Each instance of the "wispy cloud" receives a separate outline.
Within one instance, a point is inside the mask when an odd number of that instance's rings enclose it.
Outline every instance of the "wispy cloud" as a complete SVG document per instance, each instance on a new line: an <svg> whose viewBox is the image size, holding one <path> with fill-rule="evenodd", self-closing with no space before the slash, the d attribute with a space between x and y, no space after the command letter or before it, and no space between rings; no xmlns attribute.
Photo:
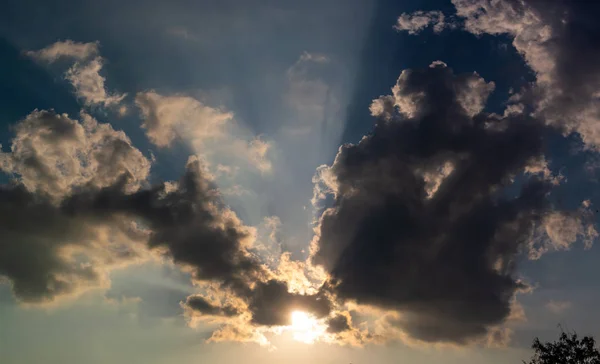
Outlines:
<svg viewBox="0 0 600 364"><path fill-rule="evenodd" d="M99 42L83 43L67 40L65 41L60 41L40 50L26 52L27 55L39 61L49 63L53 63L63 58L70 59L75 61L65 74L65 78L74 86L76 96L82 100L86 106L101 105L107 107L115 106L122 102L127 94L109 93L106 89L105 84L106 78L100 74L105 61L99 54Z"/></svg>
<svg viewBox="0 0 600 364"><path fill-rule="evenodd" d="M555 314L561 314L572 307L572 303L569 301L558 301L550 300L545 306L549 311Z"/></svg>

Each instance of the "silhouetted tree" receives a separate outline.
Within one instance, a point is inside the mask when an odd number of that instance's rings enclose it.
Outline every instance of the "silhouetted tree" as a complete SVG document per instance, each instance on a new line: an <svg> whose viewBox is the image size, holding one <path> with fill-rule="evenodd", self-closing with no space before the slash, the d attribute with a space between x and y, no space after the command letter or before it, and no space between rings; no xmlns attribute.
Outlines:
<svg viewBox="0 0 600 364"><path fill-rule="evenodd" d="M558 341L543 343L537 338L534 341L532 347L535 352L532 358L528 363L524 361L524 364L600 364L600 352L596 349L594 337L586 336L580 339L576 333L568 333L562 332Z"/></svg>

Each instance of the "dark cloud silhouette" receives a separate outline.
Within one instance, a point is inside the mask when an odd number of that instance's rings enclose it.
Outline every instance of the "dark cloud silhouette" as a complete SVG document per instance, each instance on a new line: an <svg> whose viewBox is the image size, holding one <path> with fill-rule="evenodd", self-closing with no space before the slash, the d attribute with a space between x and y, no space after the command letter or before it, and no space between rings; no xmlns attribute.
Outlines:
<svg viewBox="0 0 600 364"><path fill-rule="evenodd" d="M72 219L56 214L56 209L47 203L37 202L35 198L21 188L8 189L3 187L0 191L0 214L2 223L0 229L2 236L0 243L0 274L7 277L11 280L14 294L19 298L28 301L44 300L48 297L73 291L76 282L67 282L57 277L61 275L77 276L78 280L93 281L97 280L97 274L89 268L81 270L70 266L59 257L56 249L70 240L82 240L86 238L85 229L78 224L76 219Z"/></svg>
<svg viewBox="0 0 600 364"><path fill-rule="evenodd" d="M92 190L72 195L63 202L62 209L68 214L99 218L119 213L142 219L151 231L149 242L150 248L166 248L169 254L175 262L188 266L193 269L195 280L218 280L231 285L241 284L245 280L261 274L261 268L242 248L245 239L250 239L250 232L235 216L232 212L219 204L218 193L210 185L205 177L199 160L192 158L188 163L186 172L179 182L176 188L170 190L166 184L129 194L123 192L121 184L125 182L125 177L121 183L99 190Z"/></svg>
<svg viewBox="0 0 600 364"><path fill-rule="evenodd" d="M0 154L3 169L14 173L17 177L11 185L0 186L0 274L10 280L14 293L19 300L27 302L44 302L94 286L107 286L109 270L113 267L131 262L152 250L165 253L176 263L190 271L194 280L216 283L249 307L253 323L260 325L279 325L287 323L291 307L323 316L329 313L330 303L324 296L290 293L285 282L267 280L271 273L246 249L253 243L254 235L220 199L220 195L198 158L189 158L184 176L176 183L166 182L147 188L139 188L148 173L149 163L122 132L116 132L108 124L100 124L85 114L83 124L67 116L45 111L36 111L17 125L11 152ZM241 313L239 307L213 305L200 296L190 296L184 304L191 309L204 314L230 317ZM138 160L145 162L136 166Z"/></svg>
<svg viewBox="0 0 600 364"><path fill-rule="evenodd" d="M3 233L0 273L11 279L16 296L26 301L48 300L55 296L73 292L78 280L85 280L87 285L99 279L98 249L89 250L101 236L99 229L119 230L122 235L130 234L122 222L141 222L146 233L148 247L165 249L175 262L191 267L197 280L215 280L227 285L246 285L262 273L262 268L241 247L252 236L230 210L219 204L218 194L202 173L199 160L191 158L185 175L177 185L164 183L152 188L131 192L131 186L139 184L139 178L148 176L147 167L141 174L134 163L140 159L148 163L122 133L116 132L106 124L99 124L89 118L83 125L67 116L44 111L36 111L17 125L11 153L2 153L3 168L18 174L20 178L14 187L4 186L0 193L2 222L0 228ZM78 261L77 254L81 248L94 263ZM104 260L115 259L119 252L104 251Z"/></svg>
<svg viewBox="0 0 600 364"><path fill-rule="evenodd" d="M164 184L153 189L143 190L130 194L123 194L119 185L70 196L63 204L63 210L70 214L96 219L119 213L142 219L150 230L149 247L164 247L176 263L192 268L194 279L201 281L216 281L247 303L253 322L258 325L284 325L289 323L290 309L298 309L313 313L321 317L329 313L330 304L326 297L319 295L305 295L288 292L287 283L271 280L265 282L268 272L259 262L245 250L246 240L251 238L250 232L235 216L220 203L216 193L204 177L200 162L192 158L187 167L187 171L175 190L167 191ZM215 306L195 296L186 302L187 306L198 312L211 315L234 316L235 309L229 306Z"/></svg>
<svg viewBox="0 0 600 364"><path fill-rule="evenodd" d="M323 266L331 275L330 288L339 298L403 312L395 323L417 340L463 342L486 333L489 328L503 322L510 314L510 303L516 291L525 286L514 277L515 257L524 249L534 225L551 209L545 198L552 184L537 177L526 179L520 188L513 185L513 178L543 154L545 135L550 131L544 123L522 114L493 115L481 112L493 85L487 84L476 74L455 75L443 62L434 62L428 69L404 71L393 89L395 95L383 97L390 108L372 108L379 119L373 131L357 144L347 144L342 147L329 171L327 184L335 196L333 207L326 210L321 218L314 262ZM439 182L434 188L427 180L432 178ZM511 187L517 192L508 192L506 187Z"/></svg>
<svg viewBox="0 0 600 364"><path fill-rule="evenodd" d="M195 296L189 296L186 301L185 305L191 309L204 315L215 316L219 316L232 317L241 314L241 311L234 307L229 305L221 306L212 304L205 298L196 294Z"/></svg>
<svg viewBox="0 0 600 364"><path fill-rule="evenodd" d="M474 73L456 75L440 60L424 70L404 70L390 95L374 100L370 110L378 119L373 131L357 144L342 145L332 167L319 169L323 189L334 195L333 206L322 213L312 259L331 275L317 294L292 293L282 274L271 272L248 250L255 234L224 204L198 158L191 158L179 182L146 186L151 163L124 134L83 114L82 122L48 111L34 111L16 126L10 152L0 152L0 169L17 177L13 184L0 186L0 278L9 278L14 295L23 303L45 302L92 287L107 287L109 269L134 262L153 251L165 254L199 282L210 282L230 300L197 294L187 297L181 306L202 317L243 318L217 336L257 340L248 327L290 325L291 312L298 309L325 320L328 334L364 340L347 315L331 313L338 302L351 301L401 312L381 318L419 340L463 343L482 335L505 335L496 327L508 319L516 292L527 287L516 278L516 257L535 247L536 256L548 251L544 238L555 239L555 250L569 248L577 239L598 237L595 230L582 222L584 210L567 213L553 210L546 197L559 178L552 178L544 154L544 140L548 133L577 131L588 146L600 145L598 93L600 54L595 46L599 34L595 18L574 3L524 1L452 0L465 29L476 34L510 34L514 45L537 75L537 81L514 96L504 116L482 112L494 85ZM162 294L166 305L182 299L186 291L147 291L149 301ZM415 33L431 20L407 16L401 28ZM444 15L436 10L433 14L442 31ZM546 234L538 246L530 244L535 234ZM59 55L67 51L55 48L46 52ZM172 315L167 311L155 312L158 317ZM83 47L68 52L87 53ZM155 120L171 125L177 121ZM166 134L165 145L173 138Z"/></svg>
<svg viewBox="0 0 600 364"><path fill-rule="evenodd" d="M82 114L83 123L52 111L36 111L26 117L14 127L15 135L13 139L10 152L0 152L0 170L19 176L11 185L0 185L0 275L8 277L17 299L28 302L40 302L49 301L59 296L77 293L86 288L107 285L107 269L136 259L143 254L142 248L146 235L134 221L120 218L114 215L106 216L102 219L90 220L76 214L66 214L58 205L61 199L76 189L95 189L114 184L125 172L129 176L128 181L123 187L129 191L136 190L149 173L150 163L122 132L115 131L110 125L98 123L88 115Z"/></svg>
<svg viewBox="0 0 600 364"><path fill-rule="evenodd" d="M339 314L335 316L328 319L327 323L328 325L327 332L336 334L342 332L350 330L351 328L347 317L343 315Z"/></svg>
<svg viewBox="0 0 600 364"><path fill-rule="evenodd" d="M112 216L108 216L101 221L91 221L77 215L66 214L45 199L29 192L21 186L1 186L0 192L0 275L7 277L11 282L14 293L18 299L28 302L50 301L57 296L75 293L81 289L101 285L106 278L104 269L135 258L137 254L135 245L145 237L126 221L119 220ZM103 232L110 232L120 243L115 243L105 238Z"/></svg>

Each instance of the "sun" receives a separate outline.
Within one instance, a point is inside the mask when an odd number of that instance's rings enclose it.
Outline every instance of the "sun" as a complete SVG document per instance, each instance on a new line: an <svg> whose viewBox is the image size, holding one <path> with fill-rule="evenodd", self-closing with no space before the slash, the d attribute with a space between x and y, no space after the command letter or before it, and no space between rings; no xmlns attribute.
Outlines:
<svg viewBox="0 0 600 364"><path fill-rule="evenodd" d="M312 325L314 320L306 313L301 311L293 311L291 315L292 323L292 329L299 331L304 331L309 329Z"/></svg>
<svg viewBox="0 0 600 364"><path fill-rule="evenodd" d="M291 314L291 324L289 328L292 332L295 340L309 344L313 343L325 334L326 328L324 324L319 322L316 318L303 311L293 311Z"/></svg>

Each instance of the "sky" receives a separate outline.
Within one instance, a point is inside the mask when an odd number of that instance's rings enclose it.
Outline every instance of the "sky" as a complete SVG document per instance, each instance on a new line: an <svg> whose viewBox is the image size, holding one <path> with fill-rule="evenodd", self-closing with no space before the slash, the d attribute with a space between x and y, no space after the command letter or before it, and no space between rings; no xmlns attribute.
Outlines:
<svg viewBox="0 0 600 364"><path fill-rule="evenodd" d="M332 363L517 363L529 358L532 339L553 340L563 329L599 336L598 229L600 145L600 32L596 21L600 6L591 1L471 0L139 1L10 0L0 3L0 358L2 363Z"/></svg>

